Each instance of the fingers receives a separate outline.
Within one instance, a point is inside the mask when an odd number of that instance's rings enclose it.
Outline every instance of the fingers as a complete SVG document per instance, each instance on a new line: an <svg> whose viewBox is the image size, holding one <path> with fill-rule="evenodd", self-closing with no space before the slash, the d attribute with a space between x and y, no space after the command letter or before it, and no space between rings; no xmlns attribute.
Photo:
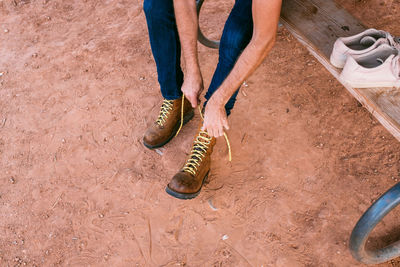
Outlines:
<svg viewBox="0 0 400 267"><path fill-rule="evenodd" d="M229 128L228 121L225 112L225 110L214 110L207 105L204 116L204 119L203 124L201 128L202 131L207 131L208 134L213 137L219 137L224 135L224 128L228 130Z"/></svg>
<svg viewBox="0 0 400 267"><path fill-rule="evenodd" d="M226 118L225 117L222 121L223 127L227 130L229 130L229 127L228 122Z"/></svg>
<svg viewBox="0 0 400 267"><path fill-rule="evenodd" d="M184 92L184 94L187 99L191 104L193 108L196 108L199 103L199 100L197 96L190 94L185 94Z"/></svg>
<svg viewBox="0 0 400 267"><path fill-rule="evenodd" d="M199 105L200 101L200 94L203 90L203 85L196 85L198 84L193 85L192 83L188 82L185 81L181 88L182 91L185 96L191 104L193 108L195 108Z"/></svg>
<svg viewBox="0 0 400 267"><path fill-rule="evenodd" d="M218 123L213 123L209 125L205 122L204 122L202 127L201 130L203 131L207 131L208 134L213 137L218 137L223 136L224 132L223 130L223 126L222 122Z"/></svg>
<svg viewBox="0 0 400 267"><path fill-rule="evenodd" d="M196 108L198 104L198 101L196 97L193 98L193 97L190 99L189 100L193 108Z"/></svg>

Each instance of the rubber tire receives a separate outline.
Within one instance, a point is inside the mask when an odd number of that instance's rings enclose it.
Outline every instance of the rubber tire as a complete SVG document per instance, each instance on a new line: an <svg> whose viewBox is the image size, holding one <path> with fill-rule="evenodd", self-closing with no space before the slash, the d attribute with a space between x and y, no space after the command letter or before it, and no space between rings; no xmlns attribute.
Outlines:
<svg viewBox="0 0 400 267"><path fill-rule="evenodd" d="M198 41L205 46L211 48L215 49L219 48L219 41L211 40L206 37L205 37L200 28L200 26L199 24L198 31ZM197 14L198 20L200 15L200 10L204 1L205 0L196 0Z"/></svg>
<svg viewBox="0 0 400 267"><path fill-rule="evenodd" d="M390 189L377 200L364 214L357 223L351 234L349 246L352 254L355 259L366 264L379 264L400 256L400 240L393 243L381 249L369 250L365 248L366 243L371 232L382 219L400 203L400 183L398 183Z"/></svg>

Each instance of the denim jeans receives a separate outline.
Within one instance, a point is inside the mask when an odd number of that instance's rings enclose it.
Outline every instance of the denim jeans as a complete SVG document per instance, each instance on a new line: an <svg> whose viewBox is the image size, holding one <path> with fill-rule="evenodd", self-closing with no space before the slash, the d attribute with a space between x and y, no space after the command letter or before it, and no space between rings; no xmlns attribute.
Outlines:
<svg viewBox="0 0 400 267"><path fill-rule="evenodd" d="M148 27L151 49L157 66L158 78L162 95L166 99L173 100L182 96L181 88L183 81L183 73L180 64L181 52L181 48L174 13L173 0L144 0L143 6ZM236 0L233 8L224 26L223 32L221 37L219 51L219 60L210 85L204 98L208 101L212 95L219 87L231 71L240 55L251 39L253 30L252 9L252 0ZM234 105L239 88L227 103L225 107L227 115L229 115Z"/></svg>

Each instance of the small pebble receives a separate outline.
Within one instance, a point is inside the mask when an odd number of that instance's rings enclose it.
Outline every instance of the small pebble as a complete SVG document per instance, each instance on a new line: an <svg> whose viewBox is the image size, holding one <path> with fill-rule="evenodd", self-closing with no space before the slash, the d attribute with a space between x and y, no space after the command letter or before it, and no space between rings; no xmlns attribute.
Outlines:
<svg viewBox="0 0 400 267"><path fill-rule="evenodd" d="M102 218L105 216L103 214L99 214L99 217Z"/></svg>
<svg viewBox="0 0 400 267"><path fill-rule="evenodd" d="M225 234L225 235L222 236L222 240L226 240L230 237L229 236Z"/></svg>
<svg viewBox="0 0 400 267"><path fill-rule="evenodd" d="M10 31L7 29L5 29L4 32L7 33Z"/></svg>
<svg viewBox="0 0 400 267"><path fill-rule="evenodd" d="M14 184L15 184L16 181L14 177L11 177L10 180L11 183Z"/></svg>
<svg viewBox="0 0 400 267"><path fill-rule="evenodd" d="M208 203L210 207L213 211L217 211L218 209L213 205L212 200L213 199L209 199L208 202Z"/></svg>
<svg viewBox="0 0 400 267"><path fill-rule="evenodd" d="M142 81L146 79L144 76L142 76L138 78L140 79L138 80Z"/></svg>
<svg viewBox="0 0 400 267"><path fill-rule="evenodd" d="M245 80L243 83L243 84L244 87L248 87L249 86Z"/></svg>
<svg viewBox="0 0 400 267"><path fill-rule="evenodd" d="M154 150L157 151L155 152L161 156L163 155L163 152L159 149Z"/></svg>

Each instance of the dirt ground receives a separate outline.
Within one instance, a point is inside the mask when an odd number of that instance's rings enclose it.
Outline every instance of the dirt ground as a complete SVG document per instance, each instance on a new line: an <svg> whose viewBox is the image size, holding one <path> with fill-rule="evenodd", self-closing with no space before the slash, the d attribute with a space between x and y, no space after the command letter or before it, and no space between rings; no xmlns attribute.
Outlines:
<svg viewBox="0 0 400 267"><path fill-rule="evenodd" d="M155 66L150 49L141 1L110 0L106 1L16 0L0 0L0 266L294 266L362 266L352 258L348 249L348 238L355 223L372 202L400 179L400 144L283 28L279 28L277 44L241 92L230 119L229 135L233 151L233 161L229 164L224 139L219 140L214 153L210 181L196 199L188 201L175 200L164 192L165 185L186 160L199 119L198 114L175 139L159 151L149 151L141 143L143 132L156 118L161 101ZM398 16L399 2L395 0L341 1L342 4L365 24L400 35ZM205 2L201 20L204 33L217 38L233 0L216 0ZM398 209L385 219L371 240L371 246L381 245L399 238ZM200 59L206 85L210 82L217 60L217 51L200 46ZM400 266L399 259L379 266Z"/></svg>

